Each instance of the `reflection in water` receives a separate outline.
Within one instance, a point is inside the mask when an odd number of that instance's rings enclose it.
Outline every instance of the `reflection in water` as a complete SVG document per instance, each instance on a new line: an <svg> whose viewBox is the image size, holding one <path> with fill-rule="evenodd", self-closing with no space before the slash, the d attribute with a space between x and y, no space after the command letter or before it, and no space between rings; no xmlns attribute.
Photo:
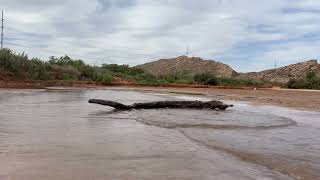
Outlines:
<svg viewBox="0 0 320 180"><path fill-rule="evenodd" d="M296 111L268 106L264 107L254 107L238 102L235 107L225 112L206 110L178 110L172 109L129 111L115 111L108 107L97 106L88 104L87 100L91 98L98 98L114 100L126 104L159 100L182 99L194 99L205 100L206 97L159 95L148 93L108 90L79 90L75 91L51 90L47 91L21 90L1 90L0 98L0 179L176 179L317 179L320 175L320 125L308 119L319 119L320 114Z"/></svg>

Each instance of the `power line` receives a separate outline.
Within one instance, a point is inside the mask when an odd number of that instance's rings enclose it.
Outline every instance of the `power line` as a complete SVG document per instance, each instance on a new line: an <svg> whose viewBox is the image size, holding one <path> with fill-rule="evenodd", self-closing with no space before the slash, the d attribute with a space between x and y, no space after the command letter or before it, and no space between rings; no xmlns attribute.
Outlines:
<svg viewBox="0 0 320 180"><path fill-rule="evenodd" d="M4 24L4 18L3 9L2 11L2 15L1 19L2 23L1 28L1 50L3 47L3 38Z"/></svg>

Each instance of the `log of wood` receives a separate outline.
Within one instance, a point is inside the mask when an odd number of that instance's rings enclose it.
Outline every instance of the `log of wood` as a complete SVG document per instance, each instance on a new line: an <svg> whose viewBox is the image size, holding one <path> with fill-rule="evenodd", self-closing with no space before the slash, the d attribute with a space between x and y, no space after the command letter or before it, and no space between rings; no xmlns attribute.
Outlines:
<svg viewBox="0 0 320 180"><path fill-rule="evenodd" d="M117 102L104 100L98 99L91 99L90 98L89 103L99 104L100 105L108 106L112 107L116 109L120 109L125 110L131 109L133 108L129 108L131 107Z"/></svg>
<svg viewBox="0 0 320 180"><path fill-rule="evenodd" d="M229 105L225 104L220 101L209 101L205 102L203 101L159 101L143 103L135 103L131 105L125 105L117 102L105 100L97 99L90 99L89 102L90 103L98 104L112 107L119 110L141 109L149 109L170 108L177 108L198 109L212 109L225 110L229 107L231 107L234 105Z"/></svg>

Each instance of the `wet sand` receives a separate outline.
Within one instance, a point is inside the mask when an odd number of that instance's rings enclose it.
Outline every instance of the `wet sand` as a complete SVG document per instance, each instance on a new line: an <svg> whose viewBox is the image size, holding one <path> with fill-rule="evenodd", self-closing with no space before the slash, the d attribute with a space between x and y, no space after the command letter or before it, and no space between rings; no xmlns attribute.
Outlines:
<svg viewBox="0 0 320 180"><path fill-rule="evenodd" d="M320 111L320 90L303 90L281 89L260 89L256 90L250 89L228 89L206 88L184 88L162 87L128 87L124 89L156 92L177 93L181 93L193 95L205 95L213 98L211 99L226 100L241 101L250 102L256 104L260 104L274 105L284 107L288 107L300 110Z"/></svg>

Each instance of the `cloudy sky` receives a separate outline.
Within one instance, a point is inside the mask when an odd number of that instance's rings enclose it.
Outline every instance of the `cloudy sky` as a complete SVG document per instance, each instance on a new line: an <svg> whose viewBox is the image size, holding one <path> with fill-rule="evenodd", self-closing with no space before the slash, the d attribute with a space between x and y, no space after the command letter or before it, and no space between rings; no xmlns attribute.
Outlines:
<svg viewBox="0 0 320 180"><path fill-rule="evenodd" d="M266 1L258 0L76 0L0 0L1 7L5 12L5 46L19 52L26 52L31 56L46 59L50 56L60 56L67 54L75 58L80 58L91 64L112 63L117 63L134 65L162 58L174 57L186 54L186 47L190 46L189 56L197 56L206 59L214 59L228 64L238 71L255 71L273 67L276 59L279 66L309 59L317 59L320 55L320 0L270 0Z"/></svg>

